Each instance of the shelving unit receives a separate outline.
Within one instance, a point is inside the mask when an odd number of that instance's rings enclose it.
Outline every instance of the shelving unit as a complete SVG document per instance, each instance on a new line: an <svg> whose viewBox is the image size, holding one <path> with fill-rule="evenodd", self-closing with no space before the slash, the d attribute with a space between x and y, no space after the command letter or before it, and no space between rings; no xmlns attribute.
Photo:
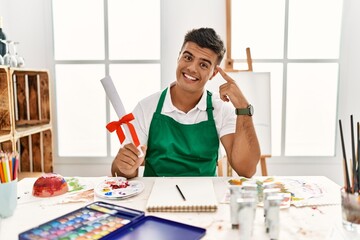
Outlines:
<svg viewBox="0 0 360 240"><path fill-rule="evenodd" d="M11 68L4 66L0 66L0 148L4 151L17 151L20 155L20 172L53 172L52 141L51 104L49 72L46 70Z"/></svg>

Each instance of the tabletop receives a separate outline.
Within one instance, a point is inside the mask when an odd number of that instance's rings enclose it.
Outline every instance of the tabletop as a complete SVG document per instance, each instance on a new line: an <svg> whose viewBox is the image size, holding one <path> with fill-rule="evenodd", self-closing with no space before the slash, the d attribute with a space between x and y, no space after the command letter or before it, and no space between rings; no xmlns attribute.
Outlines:
<svg viewBox="0 0 360 240"><path fill-rule="evenodd" d="M152 188L155 178L149 177L139 177L134 179L143 182L145 186L144 191L133 197L121 200L111 200L99 198L93 195L81 198L72 198L70 193L60 196L48 198L37 198L32 196L32 186L37 178L26 178L18 182L18 204L13 216L4 219L0 219L0 239L12 240L18 238L18 234L24 231L69 212L73 211L94 201L104 201L139 210L144 211L146 215L151 215L196 226L201 227L206 229L206 234L202 239L206 240L219 239L238 239L238 230L232 229L230 222L230 207L226 199L229 187L229 177L212 177L214 188L219 205L216 212L184 212L180 213L168 212L152 212L150 213L146 211L146 204ZM281 179L292 179L305 181L309 183L316 183L322 190L322 196L315 199L309 199L308 203L301 207L291 206L280 211L280 239L327 239L331 240L352 239L360 239L360 237L343 229L341 221L340 190L340 186L323 176L293 176L289 177L275 177ZM265 232L263 212L262 207L257 207L253 230L252 239L270 239ZM91 189L106 177L75 177L85 186Z"/></svg>

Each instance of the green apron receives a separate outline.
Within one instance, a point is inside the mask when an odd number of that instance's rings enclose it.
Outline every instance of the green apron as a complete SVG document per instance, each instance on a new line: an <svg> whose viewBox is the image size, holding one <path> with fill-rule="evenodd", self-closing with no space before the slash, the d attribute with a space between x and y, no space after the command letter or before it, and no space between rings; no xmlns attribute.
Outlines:
<svg viewBox="0 0 360 240"><path fill-rule="evenodd" d="M211 98L211 93L207 90L207 110L208 120L194 124L182 124L176 121L171 117L161 114L161 112L168 87L162 93L158 103L156 111L153 116L150 126L144 173L144 176L215 176L216 170L216 163L218 158L219 140L213 115L213 110Z"/></svg>

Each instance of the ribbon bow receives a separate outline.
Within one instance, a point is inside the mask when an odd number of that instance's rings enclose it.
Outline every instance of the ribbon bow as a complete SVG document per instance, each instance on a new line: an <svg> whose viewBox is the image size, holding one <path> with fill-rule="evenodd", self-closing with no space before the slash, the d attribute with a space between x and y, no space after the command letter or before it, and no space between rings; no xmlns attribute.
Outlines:
<svg viewBox="0 0 360 240"><path fill-rule="evenodd" d="M132 113L128 113L130 114L125 115L118 121L114 121L107 124L106 127L108 130L108 131L112 132L116 130L116 132L121 144L123 143L126 137L121 126L122 124L126 124L128 127L135 146L138 147L140 144L136 131L134 127L130 122L131 121L135 119Z"/></svg>

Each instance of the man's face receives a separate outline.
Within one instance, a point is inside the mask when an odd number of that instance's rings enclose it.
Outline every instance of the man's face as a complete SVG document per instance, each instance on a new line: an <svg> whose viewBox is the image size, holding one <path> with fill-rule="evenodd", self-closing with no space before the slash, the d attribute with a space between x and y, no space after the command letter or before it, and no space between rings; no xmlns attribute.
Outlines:
<svg viewBox="0 0 360 240"><path fill-rule="evenodd" d="M192 92L202 92L205 85L208 80L213 78L217 72L215 68L217 60L217 56L215 52L207 48L201 48L196 44L192 42L187 42L180 53L178 60L177 71L176 69L177 85L179 86L184 90Z"/></svg>

